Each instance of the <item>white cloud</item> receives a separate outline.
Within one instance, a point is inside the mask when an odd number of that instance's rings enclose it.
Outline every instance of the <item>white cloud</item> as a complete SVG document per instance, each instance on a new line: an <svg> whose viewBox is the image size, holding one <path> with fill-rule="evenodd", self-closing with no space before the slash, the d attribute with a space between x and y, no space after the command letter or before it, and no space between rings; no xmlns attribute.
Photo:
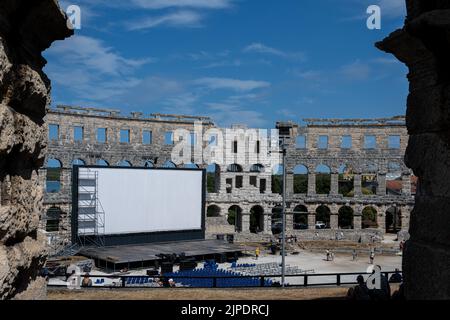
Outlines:
<svg viewBox="0 0 450 320"><path fill-rule="evenodd" d="M390 18L403 17L406 15L406 9L405 0L380 0L379 5L381 9L381 14Z"/></svg>
<svg viewBox="0 0 450 320"><path fill-rule="evenodd" d="M214 90L221 89L227 89L239 92L245 92L252 91L258 89L270 87L270 83L265 81L243 80L224 78L207 77L205 78L201 78L194 81L194 84L207 87Z"/></svg>
<svg viewBox="0 0 450 320"><path fill-rule="evenodd" d="M213 62L207 65L201 67L201 69L210 69L224 67L239 67L243 64L242 63L239 59L236 59L231 61L225 60L223 61Z"/></svg>
<svg viewBox="0 0 450 320"><path fill-rule="evenodd" d="M148 9L162 9L174 7L186 7L204 9L220 9L227 8L231 6L231 0L132 0L131 3L141 8Z"/></svg>
<svg viewBox="0 0 450 320"><path fill-rule="evenodd" d="M255 128L263 128L267 127L268 123L263 114L257 111L247 109L242 106L224 103L208 103L206 104L209 108L206 113L211 116L213 120L221 126L228 127L234 124L245 124L250 127Z"/></svg>
<svg viewBox="0 0 450 320"><path fill-rule="evenodd" d="M58 41L45 53L69 68L84 68L88 71L93 71L101 74L114 75L126 74L133 69L154 61L154 58L140 59L131 59L125 58L116 52L110 47L105 46L103 42L97 39L85 36L77 35L63 41Z"/></svg>
<svg viewBox="0 0 450 320"><path fill-rule="evenodd" d="M384 65L389 66L397 64L400 64L400 62L396 59L392 57L379 57L381 58L376 58L372 60L372 62L380 65Z"/></svg>
<svg viewBox="0 0 450 320"><path fill-rule="evenodd" d="M84 101L90 105L109 104L119 102L119 97L126 95L131 90L140 85L142 81L135 76L136 70L143 65L155 61L151 58L143 59L130 59L123 56L110 47L106 46L102 41L91 37L76 35L64 41L56 42L50 49L45 52L45 55L50 61L46 67L46 71L49 75L50 79L60 87L65 95L63 100L60 96L58 102L73 103L76 101Z"/></svg>
<svg viewBox="0 0 450 320"><path fill-rule="evenodd" d="M371 69L369 65L365 63L363 63L359 60L356 60L356 61L350 64L341 67L340 72L341 75L350 80L364 80L370 77Z"/></svg>
<svg viewBox="0 0 450 320"><path fill-rule="evenodd" d="M295 76L300 78L304 80L317 82L320 81L324 79L324 76L322 72L317 70L308 70L304 71L298 70L293 70L292 72Z"/></svg>
<svg viewBox="0 0 450 320"><path fill-rule="evenodd" d="M286 59L290 59L295 60L304 61L306 58L305 54L301 52L287 52L271 47L268 46L261 43L253 43L245 47L243 51L247 53L254 53L267 54L277 56Z"/></svg>
<svg viewBox="0 0 450 320"><path fill-rule="evenodd" d="M201 22L203 18L203 15L197 12L191 11L178 11L180 12L169 13L164 15L147 17L138 21L134 20L126 23L125 24L128 30L139 30L148 29L160 26L183 27L190 27L192 28L201 26Z"/></svg>

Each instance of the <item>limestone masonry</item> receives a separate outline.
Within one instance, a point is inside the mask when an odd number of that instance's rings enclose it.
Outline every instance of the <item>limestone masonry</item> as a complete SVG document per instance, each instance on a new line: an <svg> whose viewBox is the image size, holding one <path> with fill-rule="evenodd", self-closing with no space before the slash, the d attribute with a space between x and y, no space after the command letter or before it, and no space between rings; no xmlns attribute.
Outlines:
<svg viewBox="0 0 450 320"><path fill-rule="evenodd" d="M305 119L304 125L288 122L278 122L275 126L288 144L287 161L287 235L296 235L301 239L335 239L337 230L350 240L371 241L374 235L379 240L386 232L395 233L402 239L408 236L409 216L414 203L413 194L416 188L416 180L404 163L403 158L408 140L403 116L384 119ZM203 121L203 130L216 127L210 118L178 115L144 115L136 112L126 116L115 110L59 106L48 111L46 122L50 130L47 159L40 173L43 185L48 185L44 200L46 214L42 222L42 229L46 230L50 247L57 251L70 244L71 184L71 171L74 164L145 167L175 166L170 162L173 146L168 138L174 130L182 128L193 132L195 121ZM252 240L269 240L279 227L281 202L280 187L281 177L257 151L251 164L236 163L227 166L196 164L199 168L208 168L207 223L207 237L215 238L219 235L233 235L237 241ZM231 141L225 148L237 159L239 154L247 151L245 143Z"/></svg>
<svg viewBox="0 0 450 320"><path fill-rule="evenodd" d="M403 263L405 282L405 292L408 299L450 299L450 274L449 270L450 260L450 215L448 211L450 200L450 65L450 2L443 0L407 0L408 15L403 28L394 32L382 42L377 45L380 49L392 53L409 67L410 92L408 98L407 123L410 139L406 154L407 165L414 170L421 182L417 193L416 204L411 216L411 238L405 248Z"/></svg>
<svg viewBox="0 0 450 320"><path fill-rule="evenodd" d="M47 140L47 131L44 120L46 109L50 102L50 82L42 70L46 62L40 53L50 46L53 41L63 39L73 34L67 27L65 14L60 10L57 1L51 0L30 1L18 0L1 0L0 5L0 299L21 298L25 299L38 298L45 298L45 280L39 277L39 272L45 261L45 236L38 231L39 219L43 210L43 191L39 183L38 170L44 163Z"/></svg>

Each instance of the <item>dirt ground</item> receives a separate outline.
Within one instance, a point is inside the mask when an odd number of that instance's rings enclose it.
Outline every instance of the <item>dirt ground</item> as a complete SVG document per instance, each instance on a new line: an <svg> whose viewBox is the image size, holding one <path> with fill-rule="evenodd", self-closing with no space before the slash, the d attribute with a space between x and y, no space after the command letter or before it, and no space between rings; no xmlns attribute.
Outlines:
<svg viewBox="0 0 450 320"><path fill-rule="evenodd" d="M222 289L148 289L144 290L134 289L98 289L74 291L75 290L60 290L52 289L48 291L48 299L51 300L170 300L262 300L303 300L326 299L344 299L348 289L347 287L336 287L332 288L321 288L289 289L276 288L268 289L232 289L228 290Z"/></svg>

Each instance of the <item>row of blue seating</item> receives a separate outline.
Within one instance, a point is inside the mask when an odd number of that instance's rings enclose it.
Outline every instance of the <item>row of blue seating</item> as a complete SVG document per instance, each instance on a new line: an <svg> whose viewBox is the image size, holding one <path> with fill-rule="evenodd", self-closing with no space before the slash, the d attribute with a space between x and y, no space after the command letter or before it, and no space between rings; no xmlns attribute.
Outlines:
<svg viewBox="0 0 450 320"><path fill-rule="evenodd" d="M129 285L138 285L147 284L153 282L153 279L146 277L127 277L126 280L126 284Z"/></svg>
<svg viewBox="0 0 450 320"><path fill-rule="evenodd" d="M242 264L236 264L234 261L231 265L231 268L247 268L256 267L256 264L250 264L246 263Z"/></svg>
<svg viewBox="0 0 450 320"><path fill-rule="evenodd" d="M175 282L180 283L183 285L193 287L204 287L209 288L214 286L214 277L228 277L226 278L216 278L216 286L224 288L229 287L257 287L261 286L260 278L254 277L250 278L244 277L239 273L215 269L216 270L208 269L197 269L192 271L180 271L164 274L165 277L174 277ZM272 281L269 279L265 279L264 286L272 286ZM198 276L210 277L212 278L191 278Z"/></svg>

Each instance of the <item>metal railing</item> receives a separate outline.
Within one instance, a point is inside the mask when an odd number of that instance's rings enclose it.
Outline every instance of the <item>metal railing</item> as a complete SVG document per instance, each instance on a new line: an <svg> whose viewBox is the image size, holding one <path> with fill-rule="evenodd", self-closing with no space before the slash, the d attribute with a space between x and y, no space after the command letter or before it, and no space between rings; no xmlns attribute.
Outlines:
<svg viewBox="0 0 450 320"><path fill-rule="evenodd" d="M162 286L152 286L141 284L131 284L126 281L130 278L139 279L147 279L149 284L154 283L156 279L164 283L171 278L176 282L177 279L207 279L212 280L211 286L197 286L193 287L185 286L177 286L171 288L219 288L217 284L217 279L259 279L259 286L232 286L228 287L220 286L220 288L254 288L262 287L266 288L273 287L279 287L275 283L270 286L266 286L266 280L272 279L282 278L282 274L251 276L253 275L229 275L223 276L209 275L197 276L175 275L156 275L152 276L126 275L93 275L89 274L89 279L113 279L118 281L113 284L98 284L93 282L93 285L82 289L99 288L130 288L151 289L166 288ZM368 276L372 273L362 272L351 272L347 273L326 273L304 274L290 275L286 274L285 277L289 279L296 278L303 278L300 284L291 284L287 283L286 287L296 288L301 287L315 287L338 286L353 285L357 284L356 277L359 275ZM309 280L313 279L322 278L327 277L335 279L325 282L315 282ZM390 275L396 273L396 271L383 271L381 272L388 280ZM343 277L348 277L353 275L355 280L349 281L344 281ZM48 284L49 287L62 287L62 284L56 285L52 284ZM51 276L51 278L58 278L58 276ZM83 278L83 273L78 277ZM401 271L397 272L402 275Z"/></svg>

